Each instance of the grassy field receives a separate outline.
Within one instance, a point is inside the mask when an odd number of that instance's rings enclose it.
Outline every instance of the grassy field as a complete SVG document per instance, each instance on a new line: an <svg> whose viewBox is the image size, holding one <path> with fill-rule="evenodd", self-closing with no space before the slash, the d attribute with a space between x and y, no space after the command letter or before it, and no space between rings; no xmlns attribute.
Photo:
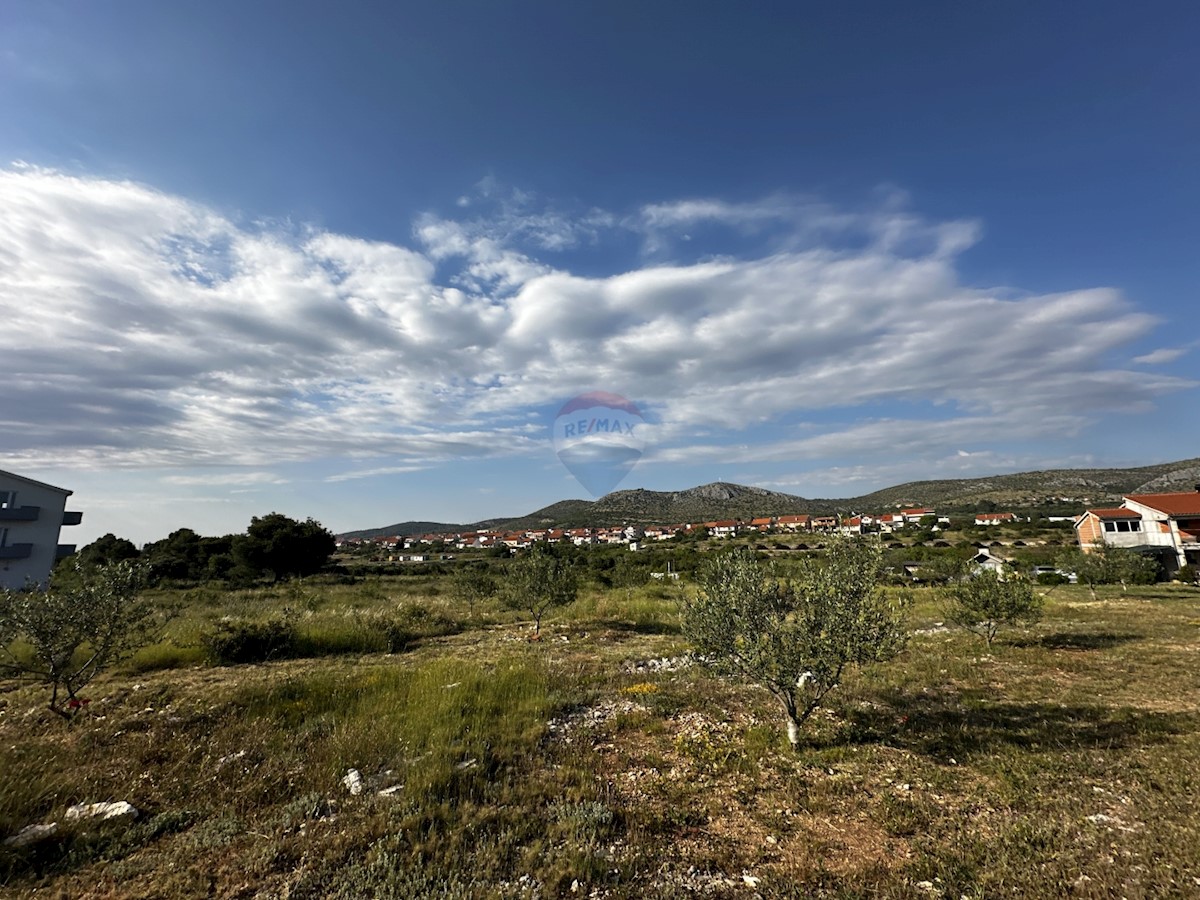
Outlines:
<svg viewBox="0 0 1200 900"><path fill-rule="evenodd" d="M1085 588L1056 588L1036 629L1003 632L990 652L973 636L945 629L936 593L911 588L913 641L898 661L854 676L815 719L798 754L788 747L775 701L753 687L714 680L687 663L671 586L592 590L548 621L537 644L515 614L484 602L472 610L455 604L439 579L408 576L341 585L308 583L254 591L164 591L158 599L181 607L167 638L90 686L88 710L70 727L44 709L44 690L24 684L0 693L0 838L33 823L59 823L53 838L21 848L0 847L0 895L8 897L680 897L1198 896L1200 880L1200 590L1174 585L1102 592L1094 603ZM246 622L273 623L264 663L216 665L212 636ZM126 799L142 812L135 822L70 822L64 816L69 804ZM361 775L361 793L351 794L344 780L351 768Z"/></svg>

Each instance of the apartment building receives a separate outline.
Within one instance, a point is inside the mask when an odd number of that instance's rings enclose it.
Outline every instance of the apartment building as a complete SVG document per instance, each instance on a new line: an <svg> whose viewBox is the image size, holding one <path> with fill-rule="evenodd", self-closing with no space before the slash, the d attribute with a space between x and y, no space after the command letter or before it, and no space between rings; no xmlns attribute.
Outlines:
<svg viewBox="0 0 1200 900"><path fill-rule="evenodd" d="M75 545L59 544L60 527L80 524L82 513L65 509L67 499L73 492L12 473L0 470L0 588L19 589L29 585L45 587L56 560L74 552Z"/></svg>

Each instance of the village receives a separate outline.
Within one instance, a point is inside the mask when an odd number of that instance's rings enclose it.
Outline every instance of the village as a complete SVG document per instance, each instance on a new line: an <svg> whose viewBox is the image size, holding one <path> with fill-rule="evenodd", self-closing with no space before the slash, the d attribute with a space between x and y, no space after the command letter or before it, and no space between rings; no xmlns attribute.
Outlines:
<svg viewBox="0 0 1200 900"><path fill-rule="evenodd" d="M537 543L569 543L581 547L596 545L626 545L635 551L646 543L679 539L727 539L739 536L781 534L889 534L905 528L923 527L935 532L951 526L951 518L938 515L934 508L909 508L892 513L845 516L796 514L739 519L728 519L668 525L626 525L568 528L529 529L520 531L488 530L381 536L373 538L341 537L338 542L339 550L370 549L392 554L414 551L395 561L424 561L432 557L421 548L490 549L499 547L526 549ZM1009 512L981 512L973 515L973 524L980 526L1006 525L1030 520ZM1048 517L1047 522L1073 522L1074 516Z"/></svg>

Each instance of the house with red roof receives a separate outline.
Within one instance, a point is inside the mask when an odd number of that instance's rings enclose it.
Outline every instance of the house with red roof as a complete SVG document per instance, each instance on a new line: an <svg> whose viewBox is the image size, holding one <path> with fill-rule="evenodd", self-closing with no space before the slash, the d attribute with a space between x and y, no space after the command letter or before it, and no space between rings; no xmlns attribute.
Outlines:
<svg viewBox="0 0 1200 900"><path fill-rule="evenodd" d="M709 534L714 537L719 537L726 538L735 536L738 532L741 524L735 520L719 520L704 523L704 527L708 529Z"/></svg>
<svg viewBox="0 0 1200 900"><path fill-rule="evenodd" d="M864 521L862 516L855 516L841 519L840 532L847 535L862 534L864 529Z"/></svg>
<svg viewBox="0 0 1200 900"><path fill-rule="evenodd" d="M1015 514L1010 512L1000 512L998 513L977 513L974 522L977 525L982 525L987 526L1009 524L1016 522L1017 518Z"/></svg>
<svg viewBox="0 0 1200 900"><path fill-rule="evenodd" d="M806 531L810 530L810 516L802 514L790 514L779 516L776 521L776 525L780 528L786 529L790 531Z"/></svg>
<svg viewBox="0 0 1200 900"><path fill-rule="evenodd" d="M1074 523L1081 550L1091 552L1101 545L1115 546L1160 555L1171 571L1188 563L1200 565L1200 484L1193 491L1152 494L1133 494L1124 496L1121 507L1086 510Z"/></svg>

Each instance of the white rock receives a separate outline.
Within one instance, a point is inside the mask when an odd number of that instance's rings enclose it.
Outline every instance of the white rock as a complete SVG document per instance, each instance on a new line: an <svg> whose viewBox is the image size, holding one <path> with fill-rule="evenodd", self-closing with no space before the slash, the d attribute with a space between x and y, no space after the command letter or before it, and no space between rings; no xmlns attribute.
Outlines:
<svg viewBox="0 0 1200 900"><path fill-rule="evenodd" d="M66 811L66 818L70 819L99 818L106 820L125 817L136 818L139 814L138 810L126 801L115 801L73 805Z"/></svg>
<svg viewBox="0 0 1200 900"><path fill-rule="evenodd" d="M363 780L361 774L357 769L351 768L342 780L342 782L351 795L360 795L363 789Z"/></svg>
<svg viewBox="0 0 1200 900"><path fill-rule="evenodd" d="M386 797L393 796L402 790L404 786L403 784L398 784L380 790L378 793L379 796Z"/></svg>
<svg viewBox="0 0 1200 900"><path fill-rule="evenodd" d="M16 834L6 838L3 842L4 846L17 847L22 847L53 836L57 830L57 822L47 824L36 824L28 825Z"/></svg>

